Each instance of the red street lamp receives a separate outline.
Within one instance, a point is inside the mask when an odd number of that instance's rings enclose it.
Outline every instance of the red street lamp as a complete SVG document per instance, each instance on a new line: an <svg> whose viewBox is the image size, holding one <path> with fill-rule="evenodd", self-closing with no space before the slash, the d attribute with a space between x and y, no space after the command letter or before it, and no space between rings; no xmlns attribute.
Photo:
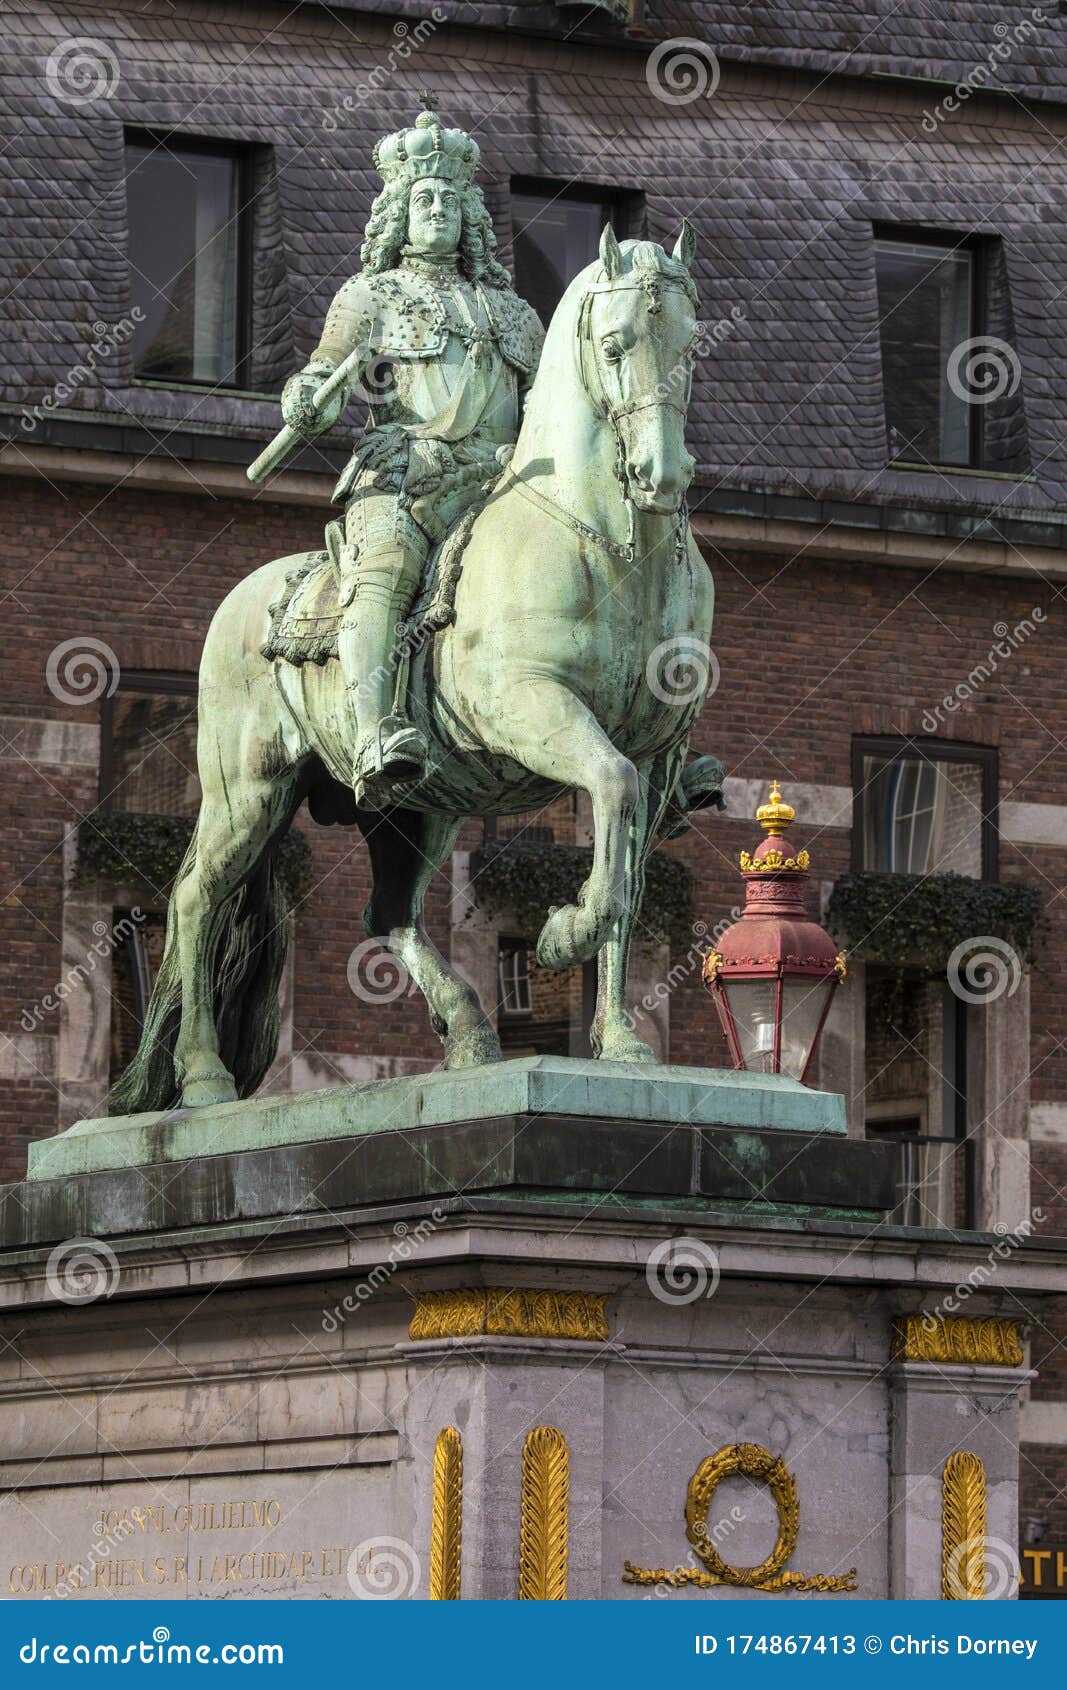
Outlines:
<svg viewBox="0 0 1067 1690"><path fill-rule="evenodd" d="M765 1073L782 1073L804 1082L812 1065L834 993L846 970L844 953L838 953L829 934L804 914L804 892L810 860L806 849L786 857L780 842L795 817L795 809L783 801L777 782L773 783L769 802L758 808L755 817L767 835L752 856L742 851L739 862L746 885L746 902L740 920L732 925L705 959L703 977L712 995L736 1068Z"/></svg>

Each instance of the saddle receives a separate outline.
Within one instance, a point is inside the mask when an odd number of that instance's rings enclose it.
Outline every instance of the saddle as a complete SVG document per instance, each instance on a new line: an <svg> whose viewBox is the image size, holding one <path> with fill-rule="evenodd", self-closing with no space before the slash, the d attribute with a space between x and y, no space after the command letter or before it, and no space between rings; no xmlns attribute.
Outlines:
<svg viewBox="0 0 1067 1690"><path fill-rule="evenodd" d="M337 564L341 535L340 524L330 524L326 534L333 543L330 549L300 555L294 561L297 566L286 574L282 596L269 607L270 629L260 653L269 661L281 659L299 667L308 662L320 665L338 657L338 634L344 612L340 603L341 582ZM408 619L400 629L397 648L410 650L454 621L454 602L465 548L482 505L469 508L430 556Z"/></svg>

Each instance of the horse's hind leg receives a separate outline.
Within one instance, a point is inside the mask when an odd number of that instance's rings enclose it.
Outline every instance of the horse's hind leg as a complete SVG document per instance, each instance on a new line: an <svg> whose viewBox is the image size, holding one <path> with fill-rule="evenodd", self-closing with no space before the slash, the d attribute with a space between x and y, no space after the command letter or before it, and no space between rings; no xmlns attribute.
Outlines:
<svg viewBox="0 0 1067 1690"><path fill-rule="evenodd" d="M398 957L427 1000L432 1025L443 1041L445 1067L452 1068L475 1066L501 1059L500 1043L473 988L445 961L430 939L422 922L422 906L427 888L439 868L450 858L463 818L423 814L397 809L383 812L359 811L359 819L370 853L373 875L372 897L364 916L365 931Z"/></svg>
<svg viewBox="0 0 1067 1690"><path fill-rule="evenodd" d="M225 740L203 729L198 754L203 793L192 860L174 888L169 915L168 948L175 947L181 974L182 1017L175 1047L175 1067L185 1107L194 1107L236 1099L235 1079L221 1057L215 1009L227 992L223 956L232 910L228 903L255 874L266 848L287 829L302 793L300 769L295 767L278 774L255 772L240 756L245 735L230 733Z"/></svg>

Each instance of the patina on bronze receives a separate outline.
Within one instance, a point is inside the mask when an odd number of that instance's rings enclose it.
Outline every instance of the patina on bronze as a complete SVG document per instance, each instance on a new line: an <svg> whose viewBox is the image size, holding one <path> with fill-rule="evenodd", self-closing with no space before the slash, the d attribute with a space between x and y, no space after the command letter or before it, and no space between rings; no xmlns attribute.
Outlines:
<svg viewBox="0 0 1067 1690"><path fill-rule="evenodd" d="M113 1113L206 1105L253 1093L274 1057L286 924L272 869L272 850L305 798L316 821L360 824L370 851L374 883L364 927L397 955L424 994L450 1068L499 1060L500 1045L475 993L433 946L422 923L423 894L469 816L522 812L575 788L590 796L595 837L591 872L576 902L550 912L537 945L542 964L563 969L599 955L599 991L591 1039L600 1057L651 1062L626 1009L626 959L643 892L643 862L659 832L677 833L690 809L716 799L722 770L708 757L685 767L689 737L705 699L713 581L691 535L684 500L694 465L683 444L696 326L692 230L685 224L672 254L650 241L619 241L607 226L598 258L573 280L551 322L512 455L505 444L524 382L536 363L537 339L528 311L497 278L486 225L461 223L460 263L481 252L482 292L470 285L467 338L448 328L456 284L408 263L412 287L394 281L404 239L385 262L397 205L413 192L401 174L376 204L364 250L381 263L342 288L324 339L334 364L302 374L286 402L289 415L313 428L332 413L315 407L315 394L368 322L372 300L391 353L409 336L414 355L397 378L389 427L375 427L341 479L347 523L329 539L341 597L357 613L350 648L339 661L293 662L271 652L272 608L324 563L319 553L268 562L227 596L209 630L201 667L199 765L203 796L195 834L171 896L166 948L138 1054L110 1099ZM384 675L392 717L400 679L407 685L399 732L420 735L408 780L383 765L385 791L353 793L353 770L381 717ZM400 678L382 658L381 626L415 585L413 524L443 533L459 516L462 568L451 535L430 557L406 626L426 636L408 641ZM426 434L413 396L441 365L442 344L461 370L444 407L484 421L457 443L438 423ZM378 149L383 171L418 147L452 161L469 193L467 140L426 113L415 128ZM698 678L673 688L662 676L695 653ZM411 482L412 462L445 463L444 479ZM478 407L487 387L500 396L492 427ZM374 600L375 633L360 630L358 613ZM380 551L379 520L391 542Z"/></svg>
<svg viewBox="0 0 1067 1690"><path fill-rule="evenodd" d="M413 127L387 137L374 150L384 187L373 206L362 248L363 270L343 284L329 310L319 345L306 366L289 380L281 398L286 427L248 471L253 482L262 478L301 437L320 434L334 425L357 385L369 402L369 428L334 489L334 502L345 506L344 525L327 529L327 542L339 582L342 618L335 638L358 729L352 776L357 801L370 806L389 795L391 780L415 777L425 769L426 739L407 717L395 684L393 644L422 577L432 547L500 474L503 452L516 441L523 400L536 369L544 333L535 312L514 294L510 277L495 258L495 236L475 178L479 146L460 129L444 129L436 113L423 111Z"/></svg>

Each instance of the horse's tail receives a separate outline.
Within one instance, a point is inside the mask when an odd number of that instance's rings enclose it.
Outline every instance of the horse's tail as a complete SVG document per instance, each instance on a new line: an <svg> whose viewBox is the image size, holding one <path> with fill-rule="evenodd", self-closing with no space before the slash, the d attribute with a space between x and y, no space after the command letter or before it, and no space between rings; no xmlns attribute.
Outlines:
<svg viewBox="0 0 1067 1690"><path fill-rule="evenodd" d="M274 1060L280 1033L279 987L288 944L290 910L274 866L272 846L268 846L242 884L214 915L209 936L208 976L212 984L213 1010L223 1065L233 1074L239 1097L254 1094ZM181 979L176 902L172 892L164 953L135 1057L108 1097L109 1114L170 1110L181 1103L181 1078L176 1069L174 1051L181 1018ZM196 828L176 879L174 892L195 866L198 828Z"/></svg>

